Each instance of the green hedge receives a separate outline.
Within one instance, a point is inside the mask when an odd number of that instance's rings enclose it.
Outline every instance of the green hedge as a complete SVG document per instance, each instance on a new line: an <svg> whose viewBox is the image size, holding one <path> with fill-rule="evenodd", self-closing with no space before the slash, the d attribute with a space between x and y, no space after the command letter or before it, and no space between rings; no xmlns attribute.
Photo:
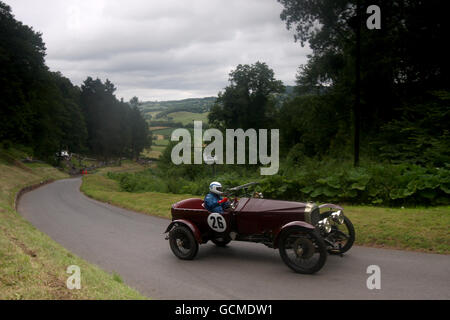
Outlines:
<svg viewBox="0 0 450 320"><path fill-rule="evenodd" d="M229 172L221 173L212 179L208 167L204 170L198 169L195 177L188 177L181 175L177 175L177 169L171 172L150 169L136 173L108 173L108 177L119 181L121 189L128 192L142 192L151 191L180 194L186 193L204 195L208 190L209 183L213 180L220 181L224 186L229 187L238 185L253 181L261 182L257 188L268 198L301 201L329 202L396 206L407 205L443 205L450 204L450 168L427 168L410 164L383 164L369 163L357 168L353 168L350 163L326 162L309 161L301 167L283 166L278 174L273 176L260 176L255 173L251 173L246 176L240 171L234 171L230 168Z"/></svg>
<svg viewBox="0 0 450 320"><path fill-rule="evenodd" d="M302 199L324 202L329 201L362 204L405 205L428 205L449 204L450 184L450 170L443 168L426 168L414 165L403 164L399 165L391 165L373 164L368 166L356 168L343 166L336 168L323 168L316 170L300 170L293 177L276 175L263 180L261 186L263 192L267 197L294 200Z"/></svg>

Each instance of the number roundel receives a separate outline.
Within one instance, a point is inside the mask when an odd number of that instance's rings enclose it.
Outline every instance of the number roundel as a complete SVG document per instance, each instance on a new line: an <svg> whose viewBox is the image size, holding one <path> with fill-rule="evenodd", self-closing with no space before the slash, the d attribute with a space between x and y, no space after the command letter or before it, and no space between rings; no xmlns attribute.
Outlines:
<svg viewBox="0 0 450 320"><path fill-rule="evenodd" d="M226 230L227 226L225 218L220 214L218 213L212 213L208 216L207 221L210 228L217 232L223 232Z"/></svg>

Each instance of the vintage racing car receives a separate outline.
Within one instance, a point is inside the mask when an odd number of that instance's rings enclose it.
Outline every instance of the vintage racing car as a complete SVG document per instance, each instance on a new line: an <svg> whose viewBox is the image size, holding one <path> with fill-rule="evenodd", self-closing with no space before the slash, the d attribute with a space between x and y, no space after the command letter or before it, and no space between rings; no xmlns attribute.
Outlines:
<svg viewBox="0 0 450 320"><path fill-rule="evenodd" d="M271 248L278 248L281 257L288 267L299 273L311 274L320 270L326 262L328 253L333 254L342 254L351 248L355 239L355 232L351 221L345 216L342 208L332 204L317 205L313 203L308 203L263 199L262 194L257 192L252 193L248 191L257 183L250 183L245 185L236 187L226 190L225 194L234 199L229 202L229 208L222 214L209 212L204 208L202 199L194 198L183 200L174 204L171 209L172 221L165 232L170 243L170 248L178 258L188 260L193 259L196 255L200 244L205 244L210 240L218 246L226 246L231 240L261 243ZM244 193L244 197L237 196Z"/></svg>

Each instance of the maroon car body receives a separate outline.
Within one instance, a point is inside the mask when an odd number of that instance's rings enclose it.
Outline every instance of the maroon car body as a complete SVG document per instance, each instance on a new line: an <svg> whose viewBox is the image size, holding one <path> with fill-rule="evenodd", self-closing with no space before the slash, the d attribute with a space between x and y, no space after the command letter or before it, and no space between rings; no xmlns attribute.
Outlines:
<svg viewBox="0 0 450 320"><path fill-rule="evenodd" d="M183 200L172 205L172 221L165 232L169 232L167 239L171 240L171 248L176 256L182 259L191 259L195 257L199 244L205 244L210 240L218 246L226 246L231 240L261 243L271 248L279 248L280 254L287 265L295 271L302 273L312 273L317 271L325 264L327 250L331 253L342 253L348 250L354 242L354 229L347 217L343 217L343 208L330 204L318 206L313 203L296 202L244 197L234 199L230 208L221 214L211 213L203 207L203 200L199 198L192 198ZM336 239L339 234L328 230L333 222L350 227L346 240L346 247L336 245ZM310 260L314 255L319 255L318 261L311 267L300 267L290 260ZM289 259L288 251L294 251L294 258ZM319 212L326 208L331 210L327 212ZM218 229L216 222L224 228Z"/></svg>
<svg viewBox="0 0 450 320"><path fill-rule="evenodd" d="M272 234L274 241L282 229L293 225L292 223L301 227L311 229L316 229L313 225L319 221L319 208L315 207L314 212L308 211L312 206L307 203L294 202L274 200L251 198L239 198L238 204L234 210L226 211L222 214L226 222L227 228L225 232L236 231L242 237L261 234ZM199 243L205 243L215 235L215 231L208 227L207 219L210 213L203 206L203 200L198 198L191 198L175 203L171 209L173 223L167 228L170 229L177 221L192 224L191 230ZM272 247L278 247L275 240ZM313 215L313 221L310 220Z"/></svg>

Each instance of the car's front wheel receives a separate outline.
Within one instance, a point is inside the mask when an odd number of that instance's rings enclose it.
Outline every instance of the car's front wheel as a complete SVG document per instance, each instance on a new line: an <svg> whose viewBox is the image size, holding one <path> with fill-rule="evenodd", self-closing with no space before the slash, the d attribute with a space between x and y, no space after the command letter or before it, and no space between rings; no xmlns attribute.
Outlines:
<svg viewBox="0 0 450 320"><path fill-rule="evenodd" d="M326 262L327 256L327 252L326 247L321 237L314 231L308 231L298 228L294 228L289 230L284 231L281 235L278 243L280 255L285 264L297 273L308 274L314 273L320 270Z"/></svg>
<svg viewBox="0 0 450 320"><path fill-rule="evenodd" d="M335 223L332 224L332 230L330 233L329 237L331 236L335 247L330 249L327 251L331 254L342 254L348 251L352 247L355 240L355 232L354 227L352 223L349 218L345 216L344 219L344 223L340 225Z"/></svg>
<svg viewBox="0 0 450 320"><path fill-rule="evenodd" d="M198 251L198 244L193 235L191 231L187 227L183 226L176 226L169 232L169 241L172 252L179 258L185 260L190 260L194 259Z"/></svg>

